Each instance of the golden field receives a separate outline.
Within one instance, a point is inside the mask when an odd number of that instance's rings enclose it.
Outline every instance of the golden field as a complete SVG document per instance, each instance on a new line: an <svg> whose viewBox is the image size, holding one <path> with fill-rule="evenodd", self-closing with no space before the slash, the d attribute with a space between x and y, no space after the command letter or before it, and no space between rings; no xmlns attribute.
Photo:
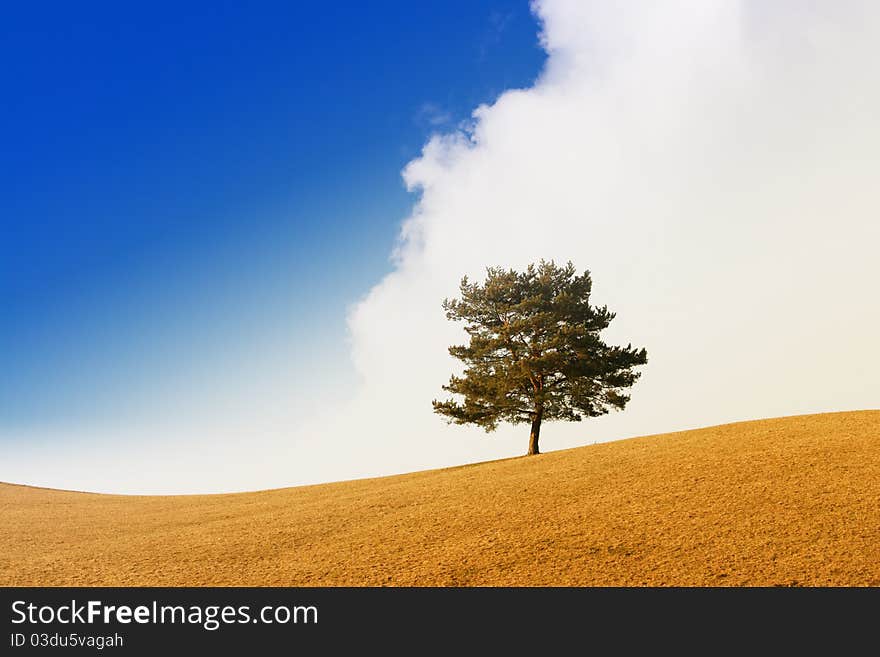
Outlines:
<svg viewBox="0 0 880 657"><path fill-rule="evenodd" d="M762 420L618 441L539 455L383 478L238 494L190 496L119 496L79 493L0 484L0 585L65 585L275 585L279 586L344 585L701 585L880 585L880 411L860 411Z"/></svg>

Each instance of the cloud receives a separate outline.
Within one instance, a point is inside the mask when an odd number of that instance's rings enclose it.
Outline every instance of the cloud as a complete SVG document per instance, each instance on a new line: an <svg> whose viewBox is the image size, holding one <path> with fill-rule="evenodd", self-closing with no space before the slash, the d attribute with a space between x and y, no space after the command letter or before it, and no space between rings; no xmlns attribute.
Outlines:
<svg viewBox="0 0 880 657"><path fill-rule="evenodd" d="M476 430L448 426L431 414L430 403L455 367L444 347L463 339L460 328L445 321L439 300L456 294L461 275L481 278L487 265L519 268L541 258L570 261L593 272L595 298L619 313L608 337L648 347L650 361L625 413L573 425L547 425L544 435L547 447L562 447L617 437L768 416L878 406L871 379L880 364L880 309L871 301L880 272L876 250L880 201L873 191L879 142L880 85L873 62L880 12L868 3L807 4L803 3L671 2L590 3L579 0L543 0L533 6L543 25L542 42L549 55L545 71L533 88L509 91L474 112L472 128L434 137L403 172L405 182L420 198L402 228L393 271L354 308L349 318L354 362L363 385L355 405L363 435L397 470L515 454L525 450L527 428L508 429L488 437ZM371 465L363 470L382 470L378 456Z"/></svg>
<svg viewBox="0 0 880 657"><path fill-rule="evenodd" d="M432 128L437 128L451 123L452 119L451 113L435 103L431 102L425 102L420 107L416 115L416 122L426 125Z"/></svg>
<svg viewBox="0 0 880 657"><path fill-rule="evenodd" d="M479 46L478 61L483 61L491 49L497 45L502 39L505 32L516 15L515 11L502 12L500 11L493 11L489 13L488 24Z"/></svg>
<svg viewBox="0 0 880 657"><path fill-rule="evenodd" d="M309 410L312 419L237 433L211 450L169 432L161 449L138 455L139 474L126 456L126 477L107 475L122 460L105 455L71 476L60 459L41 481L112 490L228 490L287 485L406 471L522 454L527 447L527 427L502 427L494 434L446 424L431 412L431 403L456 367L445 347L463 340L461 327L446 321L439 302L455 294L462 275L480 279L486 266L522 267L541 258L571 262L593 273L595 301L619 313L606 338L648 347L649 362L625 412L577 424L546 424L541 435L546 450L622 437L767 416L877 407L876 373L880 367L880 305L875 302L880 274L880 197L876 192L880 129L880 75L874 64L880 39L880 5L867 2L586 2L582 0L541 0L532 6L542 25L541 41L549 57L535 86L507 91L491 104L477 108L468 127L433 137L402 175L418 199L394 249L393 270L352 307L348 319L352 360L359 382L352 397L326 395Z"/></svg>

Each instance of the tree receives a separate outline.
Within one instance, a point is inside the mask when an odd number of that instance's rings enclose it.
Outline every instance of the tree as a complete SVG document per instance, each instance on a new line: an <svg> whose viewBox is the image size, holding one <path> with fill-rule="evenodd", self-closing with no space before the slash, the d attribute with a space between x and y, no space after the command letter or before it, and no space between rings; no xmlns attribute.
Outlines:
<svg viewBox="0 0 880 657"><path fill-rule="evenodd" d="M432 402L436 413L446 416L450 423L479 425L490 433L501 421L531 424L528 454L538 454L542 421L559 420L575 421L606 414L612 409L622 410L630 398L625 392L641 375L632 369L647 362L647 350L606 345L598 336L616 316L605 307L590 306L591 282L589 270L578 276L570 261L564 268L542 260L538 266L531 265L523 272L488 267L484 284L470 283L465 276L460 285L461 298L442 301L448 319L465 322L465 330L470 337L469 344L449 346L449 353L466 364L462 376L453 375L443 390L463 397L463 403L452 400Z"/></svg>

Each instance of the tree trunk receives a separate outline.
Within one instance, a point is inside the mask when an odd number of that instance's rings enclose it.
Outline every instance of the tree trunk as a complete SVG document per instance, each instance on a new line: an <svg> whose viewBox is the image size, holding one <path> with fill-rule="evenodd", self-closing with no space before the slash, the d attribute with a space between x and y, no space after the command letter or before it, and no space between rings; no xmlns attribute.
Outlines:
<svg viewBox="0 0 880 657"><path fill-rule="evenodd" d="M539 408L536 413L532 422L530 436L529 447L527 455L532 455L539 454L539 440L540 430L543 412L543 408Z"/></svg>

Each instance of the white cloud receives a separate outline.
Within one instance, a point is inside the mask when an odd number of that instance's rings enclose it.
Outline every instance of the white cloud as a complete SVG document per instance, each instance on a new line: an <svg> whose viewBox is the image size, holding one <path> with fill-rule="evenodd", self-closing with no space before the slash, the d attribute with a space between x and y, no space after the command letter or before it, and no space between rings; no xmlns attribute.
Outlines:
<svg viewBox="0 0 880 657"><path fill-rule="evenodd" d="M401 469L515 454L525 450L527 429L503 430L497 437L445 424L431 415L430 402L455 366L444 349L462 336L443 316L439 300L456 294L460 276L482 277L486 265L520 267L544 257L592 270L595 298L619 313L609 337L648 347L650 361L625 413L574 425L547 425L544 442L553 448L622 436L774 415L878 406L870 374L880 366L880 309L871 301L880 273L877 218L880 202L874 190L880 142L880 88L875 60L880 12L870 4L775 4L771 12L756 2L596 2L544 0L535 7L544 24L542 40L551 58L534 88L506 92L492 105L476 109L473 130L433 138L403 173L408 186L422 195L402 231L395 268L350 314L354 359L362 381L357 418L378 453L365 461L364 471L381 471L383 454L395 453L393 467Z"/></svg>
<svg viewBox="0 0 880 657"><path fill-rule="evenodd" d="M649 362L625 412L577 424L548 424L541 434L545 449L750 418L878 406L876 373L880 367L880 304L875 303L880 275L877 175L880 147L880 70L876 65L880 28L880 4L864 2L586 2L582 0L541 0L534 7L543 24L542 41L549 54L546 70L532 88L505 92L494 104L476 109L471 129L433 138L402 175L419 199L403 226L392 270L350 312L351 353L361 385L352 400L329 399L312 410L317 419L239 437L210 452L213 471L199 465L199 450L186 442L168 444L175 470L169 474L144 466L144 474L125 481L82 467L79 487L121 490L221 490L275 486L397 472L524 453L528 429L506 427L488 436L478 429L448 426L432 412L430 403L455 367L445 347L462 339L459 327L446 321L439 302L456 294L460 276L482 277L485 266L522 267L541 258L572 262L594 274L594 300L618 312L607 339L648 347Z"/></svg>
<svg viewBox="0 0 880 657"><path fill-rule="evenodd" d="M452 121L452 115L438 104L431 102L425 102L420 107L415 117L419 123L423 123L435 129L448 124Z"/></svg>

